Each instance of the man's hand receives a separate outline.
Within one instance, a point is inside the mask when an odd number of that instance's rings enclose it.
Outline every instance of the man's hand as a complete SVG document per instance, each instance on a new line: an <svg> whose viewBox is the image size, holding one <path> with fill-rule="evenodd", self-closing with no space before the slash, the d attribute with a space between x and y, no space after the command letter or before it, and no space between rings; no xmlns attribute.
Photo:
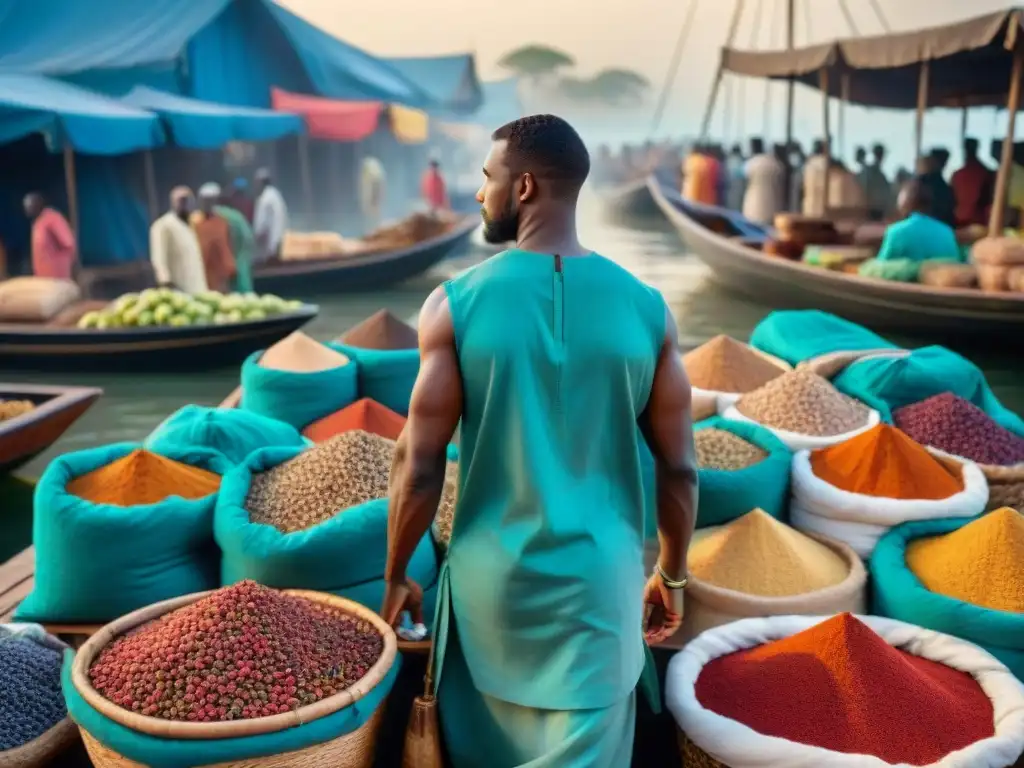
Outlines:
<svg viewBox="0 0 1024 768"><path fill-rule="evenodd" d="M402 582L388 582L386 588L380 615L388 624L395 628L400 625L403 612L409 611L414 623L423 624L424 620L422 608L423 598L423 591L413 580L406 580Z"/></svg>
<svg viewBox="0 0 1024 768"><path fill-rule="evenodd" d="M681 625L684 612L684 597L682 589L669 589L663 582L659 574L655 573L646 584L644 595L645 613L649 614L645 628L645 639L648 645L655 645L664 641L674 635Z"/></svg>

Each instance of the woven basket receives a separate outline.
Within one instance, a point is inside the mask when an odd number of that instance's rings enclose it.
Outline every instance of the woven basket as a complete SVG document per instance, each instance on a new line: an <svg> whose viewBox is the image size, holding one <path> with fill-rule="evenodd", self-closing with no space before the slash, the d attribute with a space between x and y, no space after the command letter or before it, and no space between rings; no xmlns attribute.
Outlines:
<svg viewBox="0 0 1024 768"><path fill-rule="evenodd" d="M40 768L54 764L55 759L72 746L78 738L78 728L69 718L65 718L37 738L16 748L0 752L0 768Z"/></svg>
<svg viewBox="0 0 1024 768"><path fill-rule="evenodd" d="M730 768L723 763L710 756L691 741L681 729L677 729L679 746L683 768Z"/></svg>
<svg viewBox="0 0 1024 768"><path fill-rule="evenodd" d="M99 694L91 685L87 672L98 653L117 637L139 626L207 596L212 592L197 593L151 605L127 615L107 625L89 639L76 654L72 669L72 683L86 703L105 717L131 730L160 738L201 741L252 736L282 731L336 713L364 697L385 677L393 665L397 654L397 640L392 628L371 610L355 602L329 594L300 590L281 590L285 594L301 597L339 609L369 623L382 634L384 646L380 657L363 678L347 689L313 704L282 714L245 720L213 723L176 722L141 715L123 709ZM381 708L357 730L333 740L297 751L264 757L233 761L230 765L265 768L369 768L373 765L375 738L380 721ZM83 729L82 736L93 763L99 768L122 768L140 765L106 748Z"/></svg>

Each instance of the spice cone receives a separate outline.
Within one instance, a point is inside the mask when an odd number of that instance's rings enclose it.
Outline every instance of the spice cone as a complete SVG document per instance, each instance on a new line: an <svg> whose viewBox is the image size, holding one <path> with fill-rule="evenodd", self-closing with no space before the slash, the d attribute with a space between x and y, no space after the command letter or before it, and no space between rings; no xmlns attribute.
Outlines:
<svg viewBox="0 0 1024 768"><path fill-rule="evenodd" d="M693 386L706 390L733 393L744 393L754 390L786 372L750 347L725 335L719 335L683 356L683 363Z"/></svg>
<svg viewBox="0 0 1024 768"><path fill-rule="evenodd" d="M414 700L406 733L403 752L402 768L443 768L442 740L437 709L437 702L434 696L426 694Z"/></svg>
<svg viewBox="0 0 1024 768"><path fill-rule="evenodd" d="M259 361L259 365L266 368L299 373L314 373L341 367L349 362L346 356L313 339L300 331L296 331L270 347L264 352Z"/></svg>
<svg viewBox="0 0 1024 768"><path fill-rule="evenodd" d="M396 317L388 311L382 309L350 329L340 337L339 341L350 346L367 349L390 350L417 349L418 345L418 334L416 330Z"/></svg>

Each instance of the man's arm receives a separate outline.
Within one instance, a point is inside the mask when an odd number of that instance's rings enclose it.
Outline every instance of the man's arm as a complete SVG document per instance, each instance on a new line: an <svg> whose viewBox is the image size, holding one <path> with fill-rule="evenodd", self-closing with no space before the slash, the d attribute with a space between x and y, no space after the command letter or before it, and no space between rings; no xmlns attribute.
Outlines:
<svg viewBox="0 0 1024 768"><path fill-rule="evenodd" d="M691 386L679 355L676 324L670 312L666 307L666 332L660 352L649 401L639 421L641 429L654 457L656 466L657 518L660 547L659 563L668 577L680 581L687 576L686 556L696 519L698 495L698 484L691 410Z"/></svg>
<svg viewBox="0 0 1024 768"><path fill-rule="evenodd" d="M420 369L412 394L407 422L398 440L390 477L388 531L388 553L385 577L389 583L405 583L406 569L414 551L432 523L442 494L445 476L447 447L454 434L462 414L462 383L455 346L455 334L446 296L443 286L435 290L427 300L420 315Z"/></svg>

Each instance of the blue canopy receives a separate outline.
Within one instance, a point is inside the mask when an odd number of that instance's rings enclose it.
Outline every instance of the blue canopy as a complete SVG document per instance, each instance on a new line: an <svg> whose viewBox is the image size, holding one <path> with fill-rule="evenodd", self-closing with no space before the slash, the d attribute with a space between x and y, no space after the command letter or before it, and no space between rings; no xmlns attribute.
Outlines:
<svg viewBox="0 0 1024 768"><path fill-rule="evenodd" d="M123 103L155 113L163 120L171 141L178 146L195 149L216 149L231 141L257 142L274 140L286 135L304 132L304 123L300 116L281 112L225 105L192 99L140 86L119 100Z"/></svg>
<svg viewBox="0 0 1024 768"><path fill-rule="evenodd" d="M37 132L44 134L51 148L62 148L67 142L78 152L96 155L120 155L157 146L164 142L164 134L156 115L63 82L38 75L24 74L0 74L0 145Z"/></svg>
<svg viewBox="0 0 1024 768"><path fill-rule="evenodd" d="M472 54L455 55L434 57L400 57L386 59L389 63L431 97L440 112L471 113L479 108L484 100L481 85L476 72L475 59Z"/></svg>
<svg viewBox="0 0 1024 768"><path fill-rule="evenodd" d="M480 108L471 114L454 114L446 118L446 122L479 125L492 130L523 116L523 110L518 94L518 77L511 77L499 81L485 82L481 83L483 98Z"/></svg>

